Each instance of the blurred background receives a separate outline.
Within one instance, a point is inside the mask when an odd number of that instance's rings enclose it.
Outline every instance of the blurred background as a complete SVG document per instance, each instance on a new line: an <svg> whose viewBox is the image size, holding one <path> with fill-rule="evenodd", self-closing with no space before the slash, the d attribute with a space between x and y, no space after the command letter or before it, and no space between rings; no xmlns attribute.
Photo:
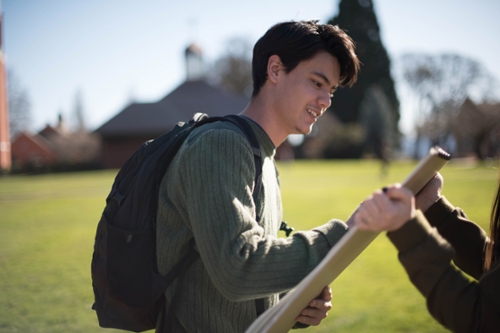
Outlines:
<svg viewBox="0 0 500 333"><path fill-rule="evenodd" d="M321 23L339 24L357 43L357 52L363 64L357 85L336 91L331 109L320 118L310 136L292 136L280 147L277 155L284 209L284 219L297 230L309 230L334 217L345 221L356 207L373 190L404 179L431 144L440 144L452 154L452 160L443 170L446 198L466 211L471 219L487 229L492 196L497 188L500 135L500 38L500 1L494 0L372 0L256 0L252 1L150 0L1 0L0 43L0 173L23 173L0 178L0 333L23 332L119 332L100 328L91 307L94 301L90 270L96 227L118 167L146 140L152 139L198 112L219 115L239 112L247 105L251 91L250 63L253 44L274 24L282 21L319 19ZM423 297L412 286L397 259L397 253L386 237L378 237L332 285L334 304L327 320L307 332L411 332L442 333L446 330L429 315ZM91 172L55 172L94 169Z"/></svg>
<svg viewBox="0 0 500 333"><path fill-rule="evenodd" d="M242 2L219 0L197 1L61 0L23 1L5 0L1 2L2 18L2 51L7 80L9 128L0 128L10 141L12 164L3 153L2 170L18 171L51 171L75 169L117 168L146 140L153 138L170 129L179 121L186 121L196 112L218 115L240 112L247 105L251 91L251 54L254 43L274 24L281 21L318 19L322 23L337 24L348 32L357 44L357 52L363 64L358 83L352 88L343 88L336 93L329 111L318 122L310 136L291 136L278 152L278 159L312 159L377 158L385 163L393 159L421 157L431 145L440 144L455 157L484 160L495 156L500 144L500 64L497 57L500 53L499 24L500 2L492 0L426 0L406 2L394 0L279 0Z"/></svg>

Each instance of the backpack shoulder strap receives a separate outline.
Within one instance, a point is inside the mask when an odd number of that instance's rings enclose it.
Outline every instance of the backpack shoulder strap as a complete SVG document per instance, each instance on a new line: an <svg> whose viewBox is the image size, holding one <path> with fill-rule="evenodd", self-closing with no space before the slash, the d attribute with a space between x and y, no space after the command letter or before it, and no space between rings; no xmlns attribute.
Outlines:
<svg viewBox="0 0 500 333"><path fill-rule="evenodd" d="M255 186L253 194L254 201L256 202L259 196L262 189L262 155L257 137L254 131L248 121L237 115L230 115L225 117L242 130L250 144L254 155L254 162L256 170L255 182ZM258 317L265 312L265 307L264 298L259 298L255 300L256 317ZM261 217L261 213L256 212L256 221L260 224Z"/></svg>
<svg viewBox="0 0 500 333"><path fill-rule="evenodd" d="M262 190L262 166L263 162L262 155L259 142L255 133L248 121L242 117L238 115L229 115L222 117L216 117L204 118L196 123L195 127L201 126L204 124L210 123L218 121L227 121L232 123L242 131L250 145L254 156L255 172L255 185L254 189L253 196L254 201L256 201L260 195ZM260 223L261 215L258 211L256 215L256 220Z"/></svg>
<svg viewBox="0 0 500 333"><path fill-rule="evenodd" d="M241 130L250 144L254 157L254 162L256 171L255 178L255 186L253 194L254 202L259 197L262 187L262 156L259 143L256 135L248 122L238 115L230 115L222 117L207 117L203 113L201 117L195 114L190 123L195 123L193 127L198 127L208 123L219 121L229 121ZM195 249L194 239L192 239L189 248L188 252L171 270L166 277L169 285L176 277L182 277L195 260L199 257L199 253ZM172 325L174 313L172 304L175 304L177 293L175 293L172 301L167 312L166 316L158 327L167 327L167 331L172 330ZM264 299L255 299L257 317L265 311L264 303ZM259 212L256 212L256 221L259 223L261 218Z"/></svg>
<svg viewBox="0 0 500 333"><path fill-rule="evenodd" d="M259 142L255 133L248 121L237 115L230 115L225 117L232 123L242 130L251 146L254 157L255 167L256 171L255 176L255 186L253 194L254 201L256 201L260 195L262 188L262 163L263 165L262 155ZM257 214L257 222L260 222L260 214Z"/></svg>

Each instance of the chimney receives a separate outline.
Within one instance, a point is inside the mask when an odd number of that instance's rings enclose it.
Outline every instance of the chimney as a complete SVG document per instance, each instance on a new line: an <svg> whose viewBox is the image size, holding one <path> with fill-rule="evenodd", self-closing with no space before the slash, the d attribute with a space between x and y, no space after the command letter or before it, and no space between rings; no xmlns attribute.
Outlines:
<svg viewBox="0 0 500 333"><path fill-rule="evenodd" d="M5 60L2 44L2 23L3 17L0 10L0 172L6 172L10 171L12 164L9 121L8 107L7 84Z"/></svg>
<svg viewBox="0 0 500 333"><path fill-rule="evenodd" d="M202 53L200 48L194 44L189 45L185 50L186 66L186 81L193 81L203 79L205 76L205 74L202 57Z"/></svg>

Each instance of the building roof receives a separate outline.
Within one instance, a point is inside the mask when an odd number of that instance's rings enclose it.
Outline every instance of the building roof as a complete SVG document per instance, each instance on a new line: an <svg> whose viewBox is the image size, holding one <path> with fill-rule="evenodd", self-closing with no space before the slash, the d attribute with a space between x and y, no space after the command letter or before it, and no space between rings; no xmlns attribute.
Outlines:
<svg viewBox="0 0 500 333"><path fill-rule="evenodd" d="M30 141L34 145L30 148L36 147L37 150L42 151L48 155L55 156L52 145L48 140L39 134L31 134L27 132L22 132L18 134L12 144L14 146L26 141Z"/></svg>
<svg viewBox="0 0 500 333"><path fill-rule="evenodd" d="M104 137L121 137L146 136L155 137L171 129L180 121L189 121L196 111L206 113L210 116L220 116L239 113L245 108L249 100L247 97L229 95L201 80L195 81L186 81L169 94L159 101L155 103L132 103L111 119L95 131Z"/></svg>
<svg viewBox="0 0 500 333"><path fill-rule="evenodd" d="M193 43L186 48L185 53L186 55L190 53L192 53L196 54L200 56L202 55L202 51L200 47L197 45Z"/></svg>
<svg viewBox="0 0 500 333"><path fill-rule="evenodd" d="M500 121L499 112L500 108L500 104L476 104L471 100L468 97L459 108L456 116L453 120L453 127L463 135L473 136L497 125Z"/></svg>

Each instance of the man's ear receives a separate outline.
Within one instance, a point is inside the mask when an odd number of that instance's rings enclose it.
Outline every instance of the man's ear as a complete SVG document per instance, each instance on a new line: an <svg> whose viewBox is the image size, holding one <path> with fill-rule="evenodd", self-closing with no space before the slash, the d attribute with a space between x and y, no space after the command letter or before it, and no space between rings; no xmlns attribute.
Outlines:
<svg viewBox="0 0 500 333"><path fill-rule="evenodd" d="M268 62L267 71L268 77L271 82L276 83L279 77L280 71L284 70L284 67L279 56L277 55L273 55L269 58Z"/></svg>

